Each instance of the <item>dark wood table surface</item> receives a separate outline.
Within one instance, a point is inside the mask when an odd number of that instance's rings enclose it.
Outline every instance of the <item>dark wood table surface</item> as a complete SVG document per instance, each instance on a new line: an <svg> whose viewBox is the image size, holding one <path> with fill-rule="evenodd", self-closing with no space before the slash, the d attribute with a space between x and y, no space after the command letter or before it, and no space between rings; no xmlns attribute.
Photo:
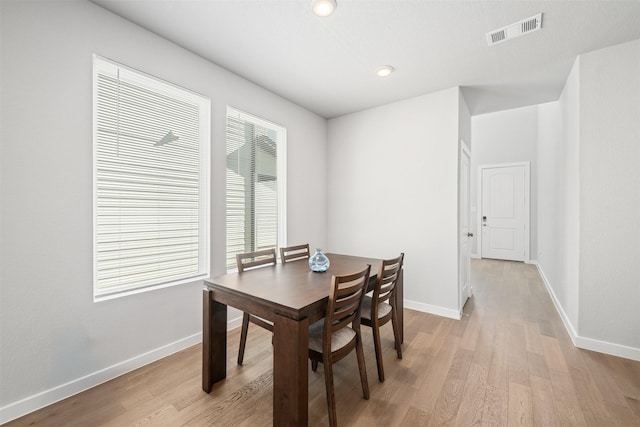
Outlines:
<svg viewBox="0 0 640 427"><path fill-rule="evenodd" d="M308 328L310 324L324 317L332 276L353 273L371 265L370 290L375 284L375 278L383 260L328 253L331 264L327 272L317 273L311 271L306 260L296 261L269 267L218 276L205 280L206 288L203 292L203 390L209 394L215 382L226 378L227 342L227 305L269 320L274 323L273 351L274 357L273 380L274 385L273 426L308 426ZM403 334L403 281L401 272L397 285L397 306L401 341Z"/></svg>

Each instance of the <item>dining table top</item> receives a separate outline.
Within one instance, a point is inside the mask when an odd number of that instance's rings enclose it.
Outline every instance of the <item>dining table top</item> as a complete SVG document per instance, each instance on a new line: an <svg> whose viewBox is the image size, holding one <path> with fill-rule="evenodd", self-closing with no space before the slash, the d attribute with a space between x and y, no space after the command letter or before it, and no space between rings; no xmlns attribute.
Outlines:
<svg viewBox="0 0 640 427"><path fill-rule="evenodd" d="M293 318L305 317L309 315L308 310L312 310L320 303L328 298L332 276L355 273L371 265L370 280L375 277L380 267L382 260L378 259L329 253L325 253L331 264L326 272L313 272L309 267L307 258L269 267L264 267L216 276L205 280L206 289L223 294L221 298L229 297L233 300L250 296L253 301L269 306L271 311ZM229 300L229 305L236 306Z"/></svg>

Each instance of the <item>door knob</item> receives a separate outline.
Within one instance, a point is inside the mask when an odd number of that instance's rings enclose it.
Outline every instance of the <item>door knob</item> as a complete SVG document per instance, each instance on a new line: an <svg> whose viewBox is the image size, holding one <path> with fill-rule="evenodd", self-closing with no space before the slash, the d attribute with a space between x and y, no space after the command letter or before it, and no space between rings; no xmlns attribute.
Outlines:
<svg viewBox="0 0 640 427"><path fill-rule="evenodd" d="M472 232L468 232L467 235L467 237L473 237L473 233Z"/></svg>

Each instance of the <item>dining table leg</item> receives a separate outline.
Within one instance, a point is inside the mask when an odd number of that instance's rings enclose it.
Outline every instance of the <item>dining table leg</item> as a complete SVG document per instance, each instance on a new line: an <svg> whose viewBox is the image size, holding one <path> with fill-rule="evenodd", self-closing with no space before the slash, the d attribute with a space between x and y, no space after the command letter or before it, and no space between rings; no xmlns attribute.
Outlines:
<svg viewBox="0 0 640 427"><path fill-rule="evenodd" d="M213 300L213 291L203 290L203 321L202 360L202 389L209 394L214 383L226 378L227 324L227 306L219 302Z"/></svg>
<svg viewBox="0 0 640 427"><path fill-rule="evenodd" d="M309 323L307 318L296 320L276 315L274 321L273 341L274 349L274 362L273 379L274 383L273 404L273 425L282 427L289 426L308 426L308 333Z"/></svg>

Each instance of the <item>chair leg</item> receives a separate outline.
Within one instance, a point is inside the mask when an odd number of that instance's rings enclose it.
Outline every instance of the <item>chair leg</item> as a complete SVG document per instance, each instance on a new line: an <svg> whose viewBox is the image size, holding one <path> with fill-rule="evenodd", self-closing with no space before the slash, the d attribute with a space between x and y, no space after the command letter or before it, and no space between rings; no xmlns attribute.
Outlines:
<svg viewBox="0 0 640 427"><path fill-rule="evenodd" d="M379 380L380 382L384 382L385 378L384 373L382 351L380 338L380 334L379 325L375 322L373 322L372 327L374 344L375 350L377 367Z"/></svg>
<svg viewBox="0 0 640 427"><path fill-rule="evenodd" d="M245 313L244 312L243 317L240 340L237 362L239 366L243 364L243 360L245 349L247 337L249 322L249 314Z"/></svg>
<svg viewBox="0 0 640 427"><path fill-rule="evenodd" d="M329 358L325 356L323 359L323 368L325 376L325 380L327 400L329 420L330 427L337 427L337 423L336 406L334 389L332 364Z"/></svg>
<svg viewBox="0 0 640 427"><path fill-rule="evenodd" d="M394 335L395 347L397 351L397 356L398 360L403 358L398 325L397 315L395 309L394 309L392 313L392 323L393 331Z"/></svg>
<svg viewBox="0 0 640 427"><path fill-rule="evenodd" d="M356 351L361 382L363 391L363 397L365 400L369 400L369 390L367 377L366 368L362 343L360 332L357 332L356 345Z"/></svg>
<svg viewBox="0 0 640 427"><path fill-rule="evenodd" d="M312 371L315 372L317 371L318 366L318 362L319 361L311 359L313 360L311 361L312 367Z"/></svg>

